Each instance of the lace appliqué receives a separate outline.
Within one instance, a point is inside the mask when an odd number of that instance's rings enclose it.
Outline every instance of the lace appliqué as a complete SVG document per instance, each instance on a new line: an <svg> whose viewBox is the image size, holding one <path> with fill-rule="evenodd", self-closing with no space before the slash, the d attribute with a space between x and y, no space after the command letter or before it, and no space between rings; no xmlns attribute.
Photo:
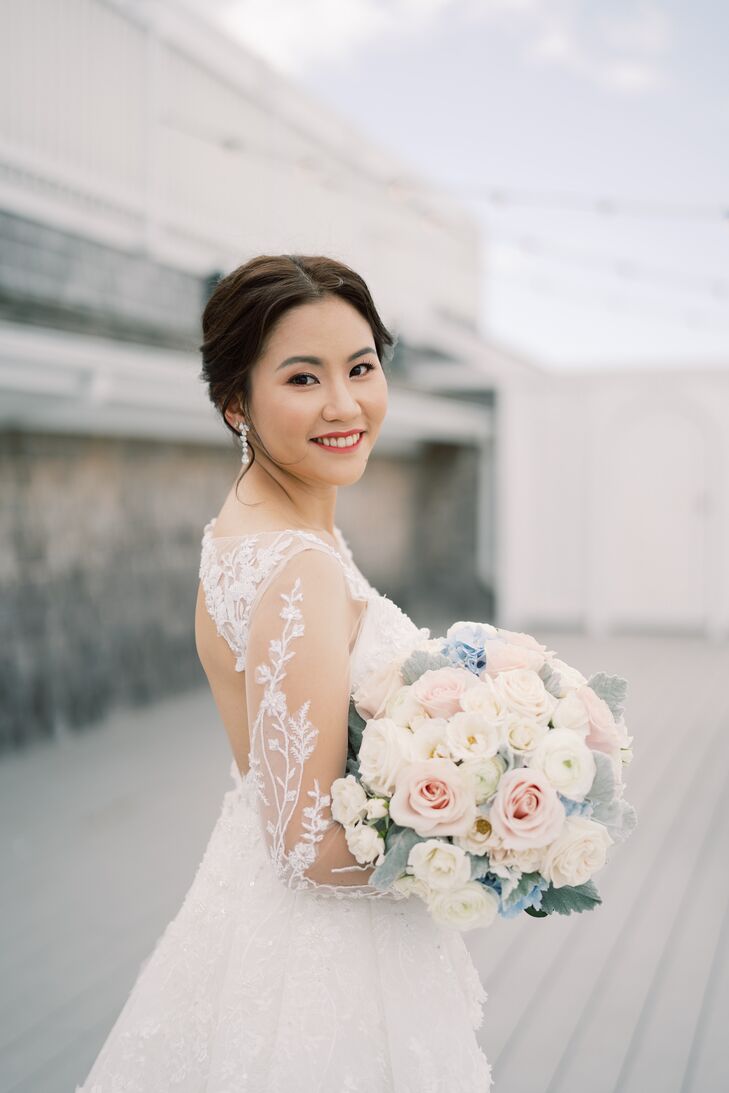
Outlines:
<svg viewBox="0 0 729 1093"><path fill-rule="evenodd" d="M199 578L202 583L207 611L215 623L217 633L223 637L236 657L235 670L242 673L245 669L247 637L252 609L262 584L286 556L292 543L297 539L315 543L341 562L354 599L367 600L377 593L357 568L344 538L337 528L339 539L343 549L341 554L313 532L295 529L278 532L263 532L248 536L212 537L212 531L216 522L215 517L205 526L201 544ZM258 542L270 535L276 536L271 542Z"/></svg>

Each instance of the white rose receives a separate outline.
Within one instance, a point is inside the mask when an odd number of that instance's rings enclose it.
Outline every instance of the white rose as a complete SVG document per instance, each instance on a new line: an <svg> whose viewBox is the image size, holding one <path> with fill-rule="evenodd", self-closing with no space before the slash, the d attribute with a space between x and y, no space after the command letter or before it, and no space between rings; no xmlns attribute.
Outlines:
<svg viewBox="0 0 729 1093"><path fill-rule="evenodd" d="M494 681L494 686L512 713L521 714L541 724L548 724L557 700L547 692L541 679L537 672L529 668L514 668L500 672Z"/></svg>
<svg viewBox="0 0 729 1093"><path fill-rule="evenodd" d="M388 805L386 801L380 798L375 797L368 800L366 814L366 819L379 819L385 816L388 811Z"/></svg>
<svg viewBox="0 0 729 1093"><path fill-rule="evenodd" d="M545 852L545 847L513 849L507 849L500 844L487 847L491 871L498 875L510 877L516 870L519 874L537 872L542 872Z"/></svg>
<svg viewBox="0 0 729 1093"><path fill-rule="evenodd" d="M463 931L477 927L485 927L492 923L497 914L499 899L493 890L476 881L470 881L459 889L432 893L428 901L428 908L433 918L437 923L454 927Z"/></svg>
<svg viewBox="0 0 729 1093"><path fill-rule="evenodd" d="M411 686L407 685L399 688L388 700L385 707L385 716L404 726L410 726L414 717L422 716L425 712L421 704L417 702L412 693Z"/></svg>
<svg viewBox="0 0 729 1093"><path fill-rule="evenodd" d="M550 667L560 676L561 681L561 685L559 697L563 698L572 690L586 683L586 679L580 672L557 657L552 657L547 662Z"/></svg>
<svg viewBox="0 0 729 1093"><path fill-rule="evenodd" d="M470 859L463 849L441 839L434 838L417 843L410 849L407 864L413 875L427 885L431 891L441 891L462 886L470 879Z"/></svg>
<svg viewBox="0 0 729 1093"><path fill-rule="evenodd" d="M592 785L596 771L596 763L592 752L581 737L568 729L553 729L548 732L531 757L529 763L529 767L541 769L558 792L571 799L581 802Z"/></svg>
<svg viewBox="0 0 729 1093"><path fill-rule="evenodd" d="M373 827L366 824L358 823L345 828L345 837L349 849L359 863L364 864L372 862L384 853L385 845L384 840Z"/></svg>
<svg viewBox="0 0 729 1093"><path fill-rule="evenodd" d="M552 717L552 723L555 729L562 729L569 730L585 738L589 731L589 717L586 707L578 694L574 690L570 690L565 697L557 701Z"/></svg>
<svg viewBox="0 0 729 1093"><path fill-rule="evenodd" d="M413 894L417 896L422 900L427 902L430 895L430 891L425 883L409 873L397 878L393 883L393 887L398 891L406 896Z"/></svg>
<svg viewBox="0 0 729 1093"><path fill-rule="evenodd" d="M413 733L409 742L409 751L412 759L451 758L450 745L447 738L448 721L443 717L432 718L425 716L415 718L413 725Z"/></svg>
<svg viewBox="0 0 729 1093"><path fill-rule="evenodd" d="M376 794L382 794L390 797L394 792L397 775L402 766L410 757L409 749L412 736L408 729L395 723L391 718L371 719L364 728L359 754L359 771L361 780Z"/></svg>
<svg viewBox="0 0 729 1093"><path fill-rule="evenodd" d="M488 842L492 834L492 826L486 815L477 815L471 828L464 836L454 836L454 843L462 849L472 854L481 855L486 854L488 847Z"/></svg>
<svg viewBox="0 0 729 1093"><path fill-rule="evenodd" d="M483 759L464 760L460 765L460 770L471 780L476 804L481 804L491 799L497 790L500 779L507 769L507 762L500 754L489 758Z"/></svg>
<svg viewBox="0 0 729 1093"><path fill-rule="evenodd" d="M480 713L486 720L495 725L501 725L507 712L507 708L503 699L488 676L483 676L476 685L464 691L460 699L460 705L465 712Z"/></svg>
<svg viewBox="0 0 729 1093"><path fill-rule="evenodd" d="M334 820L343 825L353 824L364 817L367 806L367 796L363 788L351 773L344 778L338 778L332 783L331 790L332 801L331 810Z"/></svg>
<svg viewBox="0 0 729 1093"><path fill-rule="evenodd" d="M555 841L546 848L544 866L542 872L555 888L565 886L575 886L583 884L598 870L605 864L607 849L614 841L603 825L584 817L572 816L566 818L562 831Z"/></svg>
<svg viewBox="0 0 729 1093"><path fill-rule="evenodd" d="M449 744L452 757L457 760L461 759L488 758L496 755L501 741L501 730L500 726L485 719L480 712L464 712L453 714L447 723L446 736Z"/></svg>
<svg viewBox="0 0 729 1093"><path fill-rule="evenodd" d="M539 723L531 717L517 714L510 714L507 718L504 730L505 741L515 754L527 756L534 752L538 745L549 731L548 726L544 723Z"/></svg>

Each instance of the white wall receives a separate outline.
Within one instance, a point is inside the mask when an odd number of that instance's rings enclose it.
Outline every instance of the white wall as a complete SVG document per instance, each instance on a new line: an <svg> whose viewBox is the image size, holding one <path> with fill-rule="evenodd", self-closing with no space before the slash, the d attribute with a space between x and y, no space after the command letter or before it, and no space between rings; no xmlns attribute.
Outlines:
<svg viewBox="0 0 729 1093"><path fill-rule="evenodd" d="M689 369L614 372L595 374L518 377L502 389L499 427L497 549L501 625L529 631L544 627L583 627L595 634L632 630L668 633L703 633L720 639L729 633L729 373Z"/></svg>

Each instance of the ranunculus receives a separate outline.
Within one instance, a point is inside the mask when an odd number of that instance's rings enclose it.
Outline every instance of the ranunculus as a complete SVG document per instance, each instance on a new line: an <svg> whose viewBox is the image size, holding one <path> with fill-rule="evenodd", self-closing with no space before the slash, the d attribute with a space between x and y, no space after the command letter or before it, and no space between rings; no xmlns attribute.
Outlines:
<svg viewBox="0 0 729 1093"><path fill-rule="evenodd" d="M504 728L504 739L509 748L517 755L530 756L549 731L547 724L538 722L532 717L519 714L512 714L507 717Z"/></svg>
<svg viewBox="0 0 729 1093"><path fill-rule="evenodd" d="M463 692L460 701L461 708L464 712L481 714L487 721L494 725L499 726L503 724L507 709L502 696L496 689L491 679L487 676L483 676L474 685Z"/></svg>
<svg viewBox="0 0 729 1093"><path fill-rule="evenodd" d="M478 678L467 669L455 667L444 667L425 671L411 687L415 700L421 704L429 716L436 717L450 717L461 709L460 700L464 691L478 683Z"/></svg>
<svg viewBox="0 0 729 1093"><path fill-rule="evenodd" d="M544 862L543 873L551 882L554 887L583 885L599 869L605 864L607 851L613 840L604 826L588 818L573 816L566 819L562 832L547 849Z"/></svg>
<svg viewBox="0 0 729 1093"><path fill-rule="evenodd" d="M589 718L585 704L578 693L574 690L570 690L557 702L551 718L553 726L557 729L569 730L580 735L583 739L587 736L589 729Z"/></svg>
<svg viewBox="0 0 729 1093"><path fill-rule="evenodd" d="M579 735L567 729L554 729L549 731L530 758L530 768L543 770L550 782L558 792L564 796L581 802L592 785L596 770L596 764L591 750Z"/></svg>
<svg viewBox="0 0 729 1093"><path fill-rule="evenodd" d="M345 828L345 837L349 849L359 863L364 864L371 863L383 855L385 850L384 840L374 828L366 824L358 823Z"/></svg>
<svg viewBox="0 0 729 1093"><path fill-rule="evenodd" d="M423 706L413 697L411 685L399 687L390 697L385 704L385 715L401 725L410 726L414 718L424 714Z"/></svg>
<svg viewBox="0 0 729 1093"><path fill-rule="evenodd" d="M561 684L558 697L563 698L571 691L586 683L586 679L579 670L569 665L559 658L552 656L547 663L560 676Z"/></svg>
<svg viewBox="0 0 729 1093"><path fill-rule="evenodd" d="M454 927L462 931L490 925L497 915L499 900L494 891L477 881L469 881L461 888L432 893L427 904L433 919L440 924Z"/></svg>
<svg viewBox="0 0 729 1093"><path fill-rule="evenodd" d="M500 673L514 669L529 669L538 673L545 661L544 654L524 646L507 642L493 642L489 644L487 655L487 664L482 676L497 677Z"/></svg>
<svg viewBox="0 0 729 1093"><path fill-rule="evenodd" d="M499 837L506 848L521 849L544 846L557 837L565 821L565 809L555 790L543 771L523 767L513 769L503 776L490 808L489 817L494 833Z"/></svg>
<svg viewBox="0 0 729 1093"><path fill-rule="evenodd" d="M516 873L541 872L546 851L546 847L536 847L521 849L507 849L500 841L492 838L487 848L491 870L495 874L504 878L510 878Z"/></svg>
<svg viewBox="0 0 729 1093"><path fill-rule="evenodd" d="M472 825L476 811L470 780L462 774L458 766L449 759L431 759L423 761L414 761L403 764L398 773L394 793L390 802L390 817L398 825L411 828L424 837L442 835L464 835Z"/></svg>
<svg viewBox="0 0 729 1093"><path fill-rule="evenodd" d="M410 742L413 736L408 729L387 718L370 720L364 728L358 757L360 778L374 794L392 795L399 770L410 759Z"/></svg>
<svg viewBox="0 0 729 1093"><path fill-rule="evenodd" d="M516 668L502 672L497 676L494 685L511 712L529 717L541 724L548 724L557 700L547 692L541 679L535 670L521 668Z"/></svg>
<svg viewBox="0 0 729 1093"><path fill-rule="evenodd" d="M447 736L448 721L442 717L432 718L425 715L420 717L416 717L413 722L409 753L412 760L422 760L434 758L452 758L450 746Z"/></svg>
<svg viewBox="0 0 729 1093"><path fill-rule="evenodd" d="M491 799L497 790L500 779L506 771L508 765L506 760L502 755L498 754L492 757L483 759L467 759L460 764L459 769L463 774L471 779L475 803L481 804Z"/></svg>
<svg viewBox="0 0 729 1093"><path fill-rule="evenodd" d="M484 718L479 712L467 712L463 711L453 715L447 723L446 733L452 755L455 760L479 758L488 758L496 755L503 736L500 727Z"/></svg>
<svg viewBox="0 0 729 1093"><path fill-rule="evenodd" d="M607 703L588 685L582 685L576 692L583 702L587 711L589 722L589 731L585 741L590 748L604 752L616 761L621 748L625 742L625 735L624 726L620 727L616 721Z"/></svg>
<svg viewBox="0 0 729 1093"><path fill-rule="evenodd" d="M470 859L462 848L440 839L428 839L423 842L416 843L410 850L407 863L414 876L422 881L432 890L442 891L462 886L470 879Z"/></svg>
<svg viewBox="0 0 729 1093"><path fill-rule="evenodd" d="M332 783L331 790L332 803L331 810L334 820L343 825L353 824L365 816L367 808L367 796L364 790L354 775L350 774L343 778L338 778Z"/></svg>

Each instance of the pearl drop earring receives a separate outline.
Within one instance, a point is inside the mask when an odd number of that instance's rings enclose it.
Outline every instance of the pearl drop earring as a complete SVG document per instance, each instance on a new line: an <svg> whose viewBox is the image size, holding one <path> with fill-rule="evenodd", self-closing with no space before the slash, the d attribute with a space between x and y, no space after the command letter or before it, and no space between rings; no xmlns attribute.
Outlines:
<svg viewBox="0 0 729 1093"><path fill-rule="evenodd" d="M241 463L245 466L249 465L250 459L249 447L248 444L247 437L249 426L246 422L240 422L240 428L241 458Z"/></svg>

